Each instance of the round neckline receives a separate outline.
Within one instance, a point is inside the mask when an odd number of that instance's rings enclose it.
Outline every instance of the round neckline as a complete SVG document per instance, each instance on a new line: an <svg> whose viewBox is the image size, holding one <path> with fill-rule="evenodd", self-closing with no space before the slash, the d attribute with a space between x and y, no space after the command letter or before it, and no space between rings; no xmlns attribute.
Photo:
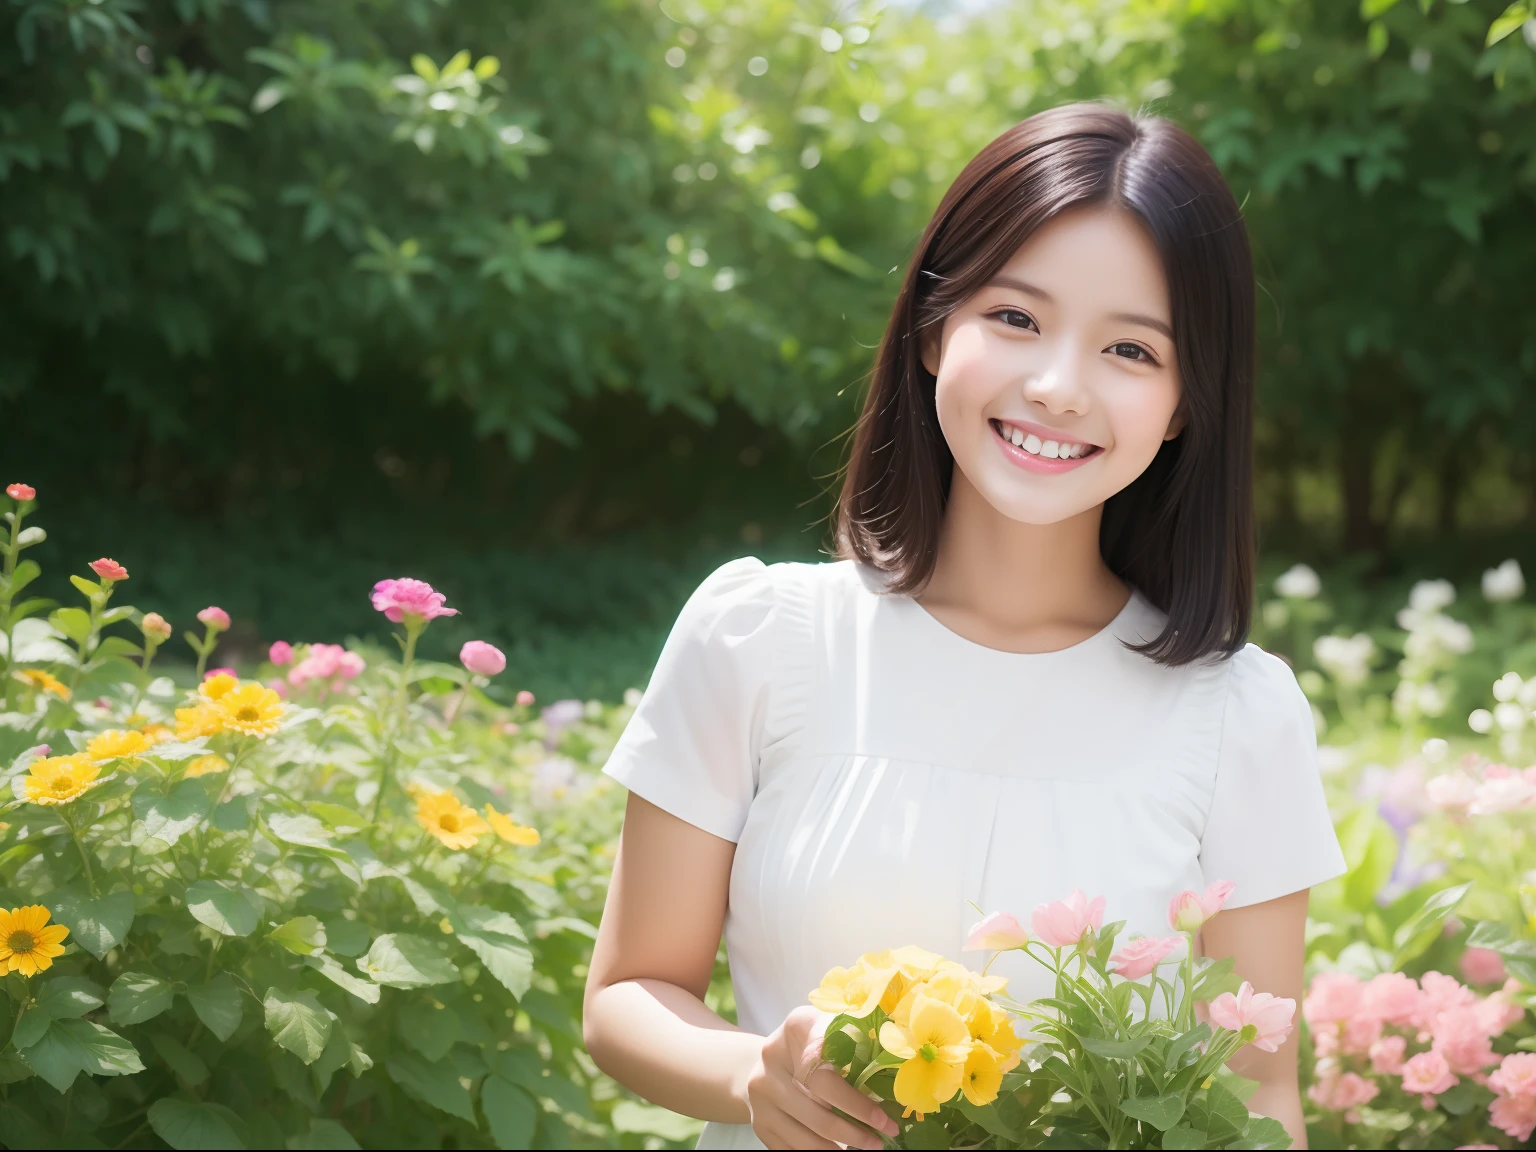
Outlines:
<svg viewBox="0 0 1536 1152"><path fill-rule="evenodd" d="M1119 637L1123 625L1128 621L1141 597L1139 590L1132 587L1126 602L1110 621L1098 631L1067 647L1039 652L1019 652L991 647L963 636L938 619L909 594L890 597L903 603L906 610L919 618L919 626L937 635L942 641L979 653L984 653L989 658L997 657L1016 662L1045 661L1055 658L1063 658L1099 647L1109 639Z"/></svg>

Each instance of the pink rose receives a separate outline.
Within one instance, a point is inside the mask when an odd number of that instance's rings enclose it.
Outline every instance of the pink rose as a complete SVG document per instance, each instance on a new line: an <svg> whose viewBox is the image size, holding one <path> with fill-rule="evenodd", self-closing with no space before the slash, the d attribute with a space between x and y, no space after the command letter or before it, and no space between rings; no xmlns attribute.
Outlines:
<svg viewBox="0 0 1536 1152"><path fill-rule="evenodd" d="M1268 993L1254 991L1250 983L1244 980L1237 994L1224 993L1209 1003L1208 1014L1211 1022L1222 1028L1242 1033L1249 1027L1254 1028L1254 1035L1246 1041L1265 1052L1276 1052L1291 1030L1296 1007L1294 999L1276 997Z"/></svg>
<svg viewBox="0 0 1536 1152"><path fill-rule="evenodd" d="M1471 815L1495 814L1529 806L1536 797L1536 786L1519 775L1491 776L1491 765L1489 775L1477 789L1468 810Z"/></svg>
<svg viewBox="0 0 1536 1152"><path fill-rule="evenodd" d="M1415 1023L1421 1031L1431 1032L1440 1013L1447 1010L1474 1004L1477 999L1476 994L1452 977L1437 971L1429 971L1420 978L1422 994L1419 1013Z"/></svg>
<svg viewBox="0 0 1536 1152"><path fill-rule="evenodd" d="M1459 963L1461 973L1469 984L1502 984L1506 978L1505 966L1500 954L1490 949L1475 947L1468 947L1464 951Z"/></svg>
<svg viewBox="0 0 1536 1152"><path fill-rule="evenodd" d="M1368 1103L1379 1094L1380 1089L1378 1085L1353 1072L1346 1072L1340 1076L1333 1089L1331 1108L1341 1111Z"/></svg>
<svg viewBox="0 0 1536 1152"><path fill-rule="evenodd" d="M1513 1097L1501 1095L1491 1103L1489 1110L1490 1123L1521 1143L1528 1140L1536 1126L1536 1099L1524 1096Z"/></svg>
<svg viewBox="0 0 1536 1152"><path fill-rule="evenodd" d="M1080 889L1072 889L1065 900L1039 904L1033 911L1031 925L1034 935L1051 948L1075 947L1086 934L1101 927L1106 897L1099 896L1090 901Z"/></svg>
<svg viewBox="0 0 1536 1152"><path fill-rule="evenodd" d="M7 486L5 490L7 495L18 501L29 501L34 499L36 495L35 489L28 485L20 483L14 483Z"/></svg>
<svg viewBox="0 0 1536 1152"><path fill-rule="evenodd" d="M1110 957L1110 965L1120 976L1132 980L1138 980L1152 973L1160 963L1174 951L1185 944L1184 936L1171 936L1164 938L1140 937L1133 940Z"/></svg>
<svg viewBox="0 0 1536 1152"><path fill-rule="evenodd" d="M1400 1075L1403 1068L1407 1039L1400 1035L1392 1035L1381 1038L1370 1046L1369 1056L1373 1070L1381 1075Z"/></svg>
<svg viewBox="0 0 1536 1152"><path fill-rule="evenodd" d="M971 928L962 949L964 951L1004 951L1023 947L1029 938L1028 934L1013 914L1006 912L995 912L985 917Z"/></svg>
<svg viewBox="0 0 1536 1152"><path fill-rule="evenodd" d="M197 619L215 632L227 631L231 623L228 613L220 607L210 606L197 613Z"/></svg>
<svg viewBox="0 0 1536 1152"><path fill-rule="evenodd" d="M1432 1029L1433 1049L1443 1055L1451 1071L1462 1076L1474 1075L1487 1066L1498 1062L1498 1056L1493 1052L1489 1038L1474 1006L1462 1006L1441 1012Z"/></svg>
<svg viewBox="0 0 1536 1152"><path fill-rule="evenodd" d="M1177 931L1194 933L1220 910L1235 888L1235 882L1224 880L1211 884L1201 894L1188 889L1175 896L1170 902L1168 910L1168 920L1170 927Z"/></svg>
<svg viewBox="0 0 1536 1152"><path fill-rule="evenodd" d="M530 691L525 689L519 691L516 696L515 701L518 706L525 707L531 707L535 702L535 695Z"/></svg>
<svg viewBox="0 0 1536 1152"><path fill-rule="evenodd" d="M458 615L458 610L445 607L445 595L436 591L426 582L408 578L382 580L376 583L371 594L372 606L392 622L418 626L441 616Z"/></svg>
<svg viewBox="0 0 1536 1152"><path fill-rule="evenodd" d="M1381 973L1367 981L1360 996L1360 1011L1378 1017L1388 1024L1407 1027L1416 1021L1423 996L1416 981L1400 972Z"/></svg>
<svg viewBox="0 0 1536 1152"><path fill-rule="evenodd" d="M1324 972L1316 976L1311 983L1303 1003L1303 1015L1314 1031L1323 1031L1327 1026L1347 1020L1360 1011L1363 995L1362 985L1354 976L1340 972Z"/></svg>
<svg viewBox="0 0 1536 1152"><path fill-rule="evenodd" d="M1451 811L1464 811L1472 802L1476 794L1478 784L1472 778L1463 773L1458 772L1434 777L1425 784L1425 792L1430 801L1442 810Z"/></svg>
<svg viewBox="0 0 1536 1152"><path fill-rule="evenodd" d="M1362 1014L1352 1018L1344 1023L1341 1045L1343 1053L1355 1055L1365 1054L1382 1034L1383 1024L1382 1018L1372 1015Z"/></svg>
<svg viewBox="0 0 1536 1152"><path fill-rule="evenodd" d="M1458 1081L1451 1071L1444 1056L1439 1052L1431 1050L1414 1056L1404 1063L1402 1074L1402 1086L1404 1091L1411 1094L1438 1095L1452 1088Z"/></svg>
<svg viewBox="0 0 1536 1152"><path fill-rule="evenodd" d="M1536 1099L1536 1053L1517 1052L1505 1056L1499 1066L1488 1078L1487 1085L1500 1095Z"/></svg>
<svg viewBox="0 0 1536 1152"><path fill-rule="evenodd" d="M365 662L360 654L345 650L336 659L336 674L347 680L355 679L365 668Z"/></svg>
<svg viewBox="0 0 1536 1152"><path fill-rule="evenodd" d="M101 558L90 563L91 569L104 581L112 583L128 579L129 575L125 567L110 558Z"/></svg>
<svg viewBox="0 0 1536 1152"><path fill-rule="evenodd" d="M280 667L293 663L294 653L292 646L286 641L278 640L269 647L269 661L273 664Z"/></svg>
<svg viewBox="0 0 1536 1152"><path fill-rule="evenodd" d="M296 688L311 680L331 681L330 687L334 690L340 690L340 679L353 679L363 671L365 664L361 656L334 644L313 643L307 646L304 657L287 674L288 683Z"/></svg>
<svg viewBox="0 0 1536 1152"><path fill-rule="evenodd" d="M465 643L461 648L459 656L462 665L471 673L484 676L496 676L506 668L506 659L503 653L494 646L484 641L473 640Z"/></svg>
<svg viewBox="0 0 1536 1152"><path fill-rule="evenodd" d="M1525 1008L1513 998L1521 991L1521 983L1513 977L1506 979L1502 988L1476 1004L1474 1010L1486 1034L1491 1037L1500 1035L1525 1015Z"/></svg>

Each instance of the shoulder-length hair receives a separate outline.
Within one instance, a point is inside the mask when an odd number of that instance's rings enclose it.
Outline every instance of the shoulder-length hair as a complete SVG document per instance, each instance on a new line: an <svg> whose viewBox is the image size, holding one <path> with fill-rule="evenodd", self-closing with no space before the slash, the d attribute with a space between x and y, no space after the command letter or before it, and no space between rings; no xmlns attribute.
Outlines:
<svg viewBox="0 0 1536 1152"><path fill-rule="evenodd" d="M1255 290L1251 252L1240 209L1211 158L1189 134L1161 117L1134 117L1103 104L1076 103L1040 113L1004 132L967 165L945 195L915 250L879 348L834 516L838 558L857 559L888 574L887 591L911 594L932 576L954 461L936 417L935 377L923 367L919 347L925 329L937 324L993 277L1037 228L1067 209L1094 204L1124 209L1140 218L1161 252L1170 295L1185 425L1135 481L1106 501L1099 539L1107 566L1168 616L1163 633L1135 650L1163 664L1179 665L1240 649L1249 629L1253 591L1252 427L1255 343Z"/></svg>

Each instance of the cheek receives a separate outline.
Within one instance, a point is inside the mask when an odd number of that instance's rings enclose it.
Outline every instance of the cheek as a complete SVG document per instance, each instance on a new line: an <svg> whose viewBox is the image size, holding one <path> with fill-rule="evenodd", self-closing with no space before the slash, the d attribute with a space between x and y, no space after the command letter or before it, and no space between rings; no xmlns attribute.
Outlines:
<svg viewBox="0 0 1536 1152"><path fill-rule="evenodd" d="M1101 393L1101 401L1119 454L1126 457L1151 459L1156 453L1168 431L1180 398L1180 391L1176 380L1165 378L1128 381L1126 387L1111 389Z"/></svg>
<svg viewBox="0 0 1536 1152"><path fill-rule="evenodd" d="M942 423L947 415L952 418L971 417L988 404L1005 381L999 378L998 366L994 363L989 364L985 336L974 325L962 324L947 334L936 389L936 403Z"/></svg>

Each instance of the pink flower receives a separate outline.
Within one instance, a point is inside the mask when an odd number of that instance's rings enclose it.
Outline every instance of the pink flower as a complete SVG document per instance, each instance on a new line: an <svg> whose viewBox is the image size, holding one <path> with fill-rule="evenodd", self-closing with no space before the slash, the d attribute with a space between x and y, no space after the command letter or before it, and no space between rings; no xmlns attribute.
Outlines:
<svg viewBox="0 0 1536 1152"><path fill-rule="evenodd" d="M1478 947L1467 947L1459 962L1461 973L1469 984L1502 984L1506 978L1505 966L1500 954L1494 950Z"/></svg>
<svg viewBox="0 0 1536 1152"><path fill-rule="evenodd" d="M1224 993L1209 1003L1208 1014L1211 1022L1220 1027L1242 1033L1251 1027L1255 1033L1246 1041L1263 1051L1274 1053L1291 1031L1296 1005L1293 999L1276 997L1268 993L1254 991L1250 983L1244 980L1237 994Z"/></svg>
<svg viewBox="0 0 1536 1152"><path fill-rule="evenodd" d="M1341 1044L1342 1051L1347 1054L1358 1055L1367 1053L1372 1045L1381 1037L1384 1022L1380 1017L1363 1013L1352 1018L1344 1023Z"/></svg>
<svg viewBox="0 0 1536 1152"><path fill-rule="evenodd" d="M29 501L35 498L36 492L33 487L20 483L14 483L7 486L5 490L7 495L18 501Z"/></svg>
<svg viewBox="0 0 1536 1152"><path fill-rule="evenodd" d="M1339 1077L1334 1086L1329 1105L1332 1109L1342 1111L1368 1103L1379 1094L1380 1089L1378 1085L1353 1072L1346 1072Z"/></svg>
<svg viewBox="0 0 1536 1152"><path fill-rule="evenodd" d="M48 744L40 744L27 749L22 754L22 758L33 757L45 757L49 755L51 749Z"/></svg>
<svg viewBox="0 0 1536 1152"><path fill-rule="evenodd" d="M205 681L219 675L226 675L235 678L239 677L235 669L228 667L218 667L205 670L204 678Z"/></svg>
<svg viewBox="0 0 1536 1152"><path fill-rule="evenodd" d="M1398 972L1380 973L1366 983L1360 998L1360 1011L1378 1017L1388 1024L1407 1027L1417 1020L1422 998L1419 986L1412 978Z"/></svg>
<svg viewBox="0 0 1536 1152"><path fill-rule="evenodd" d="M385 614L387 619L395 623L407 622L408 626L419 626L438 617L458 614L458 610L445 607L445 595L436 591L426 582L408 578L382 580L376 583L371 594L373 608Z"/></svg>
<svg viewBox="0 0 1536 1152"><path fill-rule="evenodd" d="M1489 777L1478 787L1468 810L1471 815L1493 814L1509 811L1528 806L1536 796L1536 786L1519 775L1493 777L1490 772Z"/></svg>
<svg viewBox="0 0 1536 1152"><path fill-rule="evenodd" d="M519 691L516 696L515 701L518 706L527 707L531 707L535 701L535 695L530 691L525 689Z"/></svg>
<svg viewBox="0 0 1536 1152"><path fill-rule="evenodd" d="M1488 1078L1488 1086L1502 1096L1536 1098L1536 1053L1517 1052L1505 1056L1499 1066Z"/></svg>
<svg viewBox="0 0 1536 1152"><path fill-rule="evenodd" d="M114 560L106 557L90 562L91 569L106 582L112 583L128 579L129 575L125 567Z"/></svg>
<svg viewBox="0 0 1536 1152"><path fill-rule="evenodd" d="M1177 931L1194 933L1220 910L1235 888L1235 882L1224 880L1212 884L1201 894L1188 890L1181 892L1170 901L1168 912L1168 920L1170 927Z"/></svg>
<svg viewBox="0 0 1536 1152"><path fill-rule="evenodd" d="M280 697L287 698L288 694L288 686L286 682L279 678L274 678L267 681L266 686L274 692Z"/></svg>
<svg viewBox="0 0 1536 1152"><path fill-rule="evenodd" d="M278 640L269 647L269 661L276 666L286 666L294 660L294 652L292 646L286 641Z"/></svg>
<svg viewBox="0 0 1536 1152"><path fill-rule="evenodd" d="M1473 1005L1477 1000L1476 995L1453 977L1434 971L1424 973L1420 980L1423 995L1421 999L1419 1014L1414 1022L1423 1033L1432 1031L1440 1013L1455 1008Z"/></svg>
<svg viewBox="0 0 1536 1152"><path fill-rule="evenodd" d="M1369 1056L1373 1070L1381 1075L1400 1075L1402 1071L1407 1041L1402 1035L1392 1035L1381 1038L1370 1046Z"/></svg>
<svg viewBox="0 0 1536 1152"><path fill-rule="evenodd" d="M1028 934L1013 914L1006 912L995 912L985 917L971 928L962 949L964 951L1002 951L1020 948L1029 940Z"/></svg>
<svg viewBox="0 0 1536 1152"><path fill-rule="evenodd" d="M1106 897L1099 896L1090 901L1080 889L1072 889L1065 900L1039 904L1033 911L1031 926L1034 934L1050 947L1056 948L1076 946L1088 932L1097 930L1101 927Z"/></svg>
<svg viewBox="0 0 1536 1152"><path fill-rule="evenodd" d="M1452 1088L1459 1081L1452 1073L1444 1056L1439 1052L1431 1050L1414 1056L1404 1063L1402 1074L1402 1086L1404 1091L1411 1094L1438 1095Z"/></svg>
<svg viewBox="0 0 1536 1152"><path fill-rule="evenodd" d="M1521 989L1520 982L1512 977L1505 980L1502 988L1475 1005L1474 1010L1486 1034L1491 1037L1500 1035L1515 1023L1524 1018L1525 1008L1513 998Z"/></svg>
<svg viewBox="0 0 1536 1152"><path fill-rule="evenodd" d="M1152 973L1167 956L1186 942L1182 935L1163 938L1140 937L1131 941L1111 957L1110 964L1119 975L1129 980L1138 980Z"/></svg>
<svg viewBox="0 0 1536 1152"><path fill-rule="evenodd" d="M1536 1126L1536 1099L1524 1096L1513 1097L1501 1095L1491 1103L1489 1110L1490 1123L1522 1143L1528 1140Z"/></svg>
<svg viewBox="0 0 1536 1152"><path fill-rule="evenodd" d="M169 638L173 630L171 625L159 613L151 612L145 614L141 622L141 628L146 637L150 637L158 642Z"/></svg>
<svg viewBox="0 0 1536 1152"><path fill-rule="evenodd" d="M462 665L471 673L486 676L495 676L506 668L506 659L503 653L494 646L484 641L473 640L465 643L461 648L459 656Z"/></svg>
<svg viewBox="0 0 1536 1152"><path fill-rule="evenodd" d="M1483 772L1485 779L1505 779L1515 775L1514 770L1508 765L1501 763L1489 763L1484 766Z"/></svg>
<svg viewBox="0 0 1536 1152"><path fill-rule="evenodd" d="M1347 1020L1360 1010L1363 996L1362 984L1353 976L1340 972L1323 972L1313 979L1303 1003L1303 1015L1314 1031L1322 1031L1327 1026Z"/></svg>
<svg viewBox="0 0 1536 1152"><path fill-rule="evenodd" d="M1434 777L1425 784L1425 792L1431 802L1444 811L1463 811L1472 803L1478 787L1477 782L1463 773L1458 772Z"/></svg>
<svg viewBox="0 0 1536 1152"><path fill-rule="evenodd" d="M331 681L330 687L333 691L341 689L340 680L354 679L365 669L365 663L361 656L345 649L340 645L315 643L308 645L303 659L288 672L287 677L289 685L299 687L311 680Z"/></svg>
<svg viewBox="0 0 1536 1152"><path fill-rule="evenodd" d="M1451 1071L1462 1076L1474 1075L1489 1065L1498 1063L1498 1056L1493 1052L1489 1038L1474 1006L1461 1006L1441 1012L1432 1029L1433 1049L1443 1054Z"/></svg>
<svg viewBox="0 0 1536 1152"><path fill-rule="evenodd" d="M210 606L197 613L197 619L215 632L228 631L231 622L228 613L220 607Z"/></svg>

